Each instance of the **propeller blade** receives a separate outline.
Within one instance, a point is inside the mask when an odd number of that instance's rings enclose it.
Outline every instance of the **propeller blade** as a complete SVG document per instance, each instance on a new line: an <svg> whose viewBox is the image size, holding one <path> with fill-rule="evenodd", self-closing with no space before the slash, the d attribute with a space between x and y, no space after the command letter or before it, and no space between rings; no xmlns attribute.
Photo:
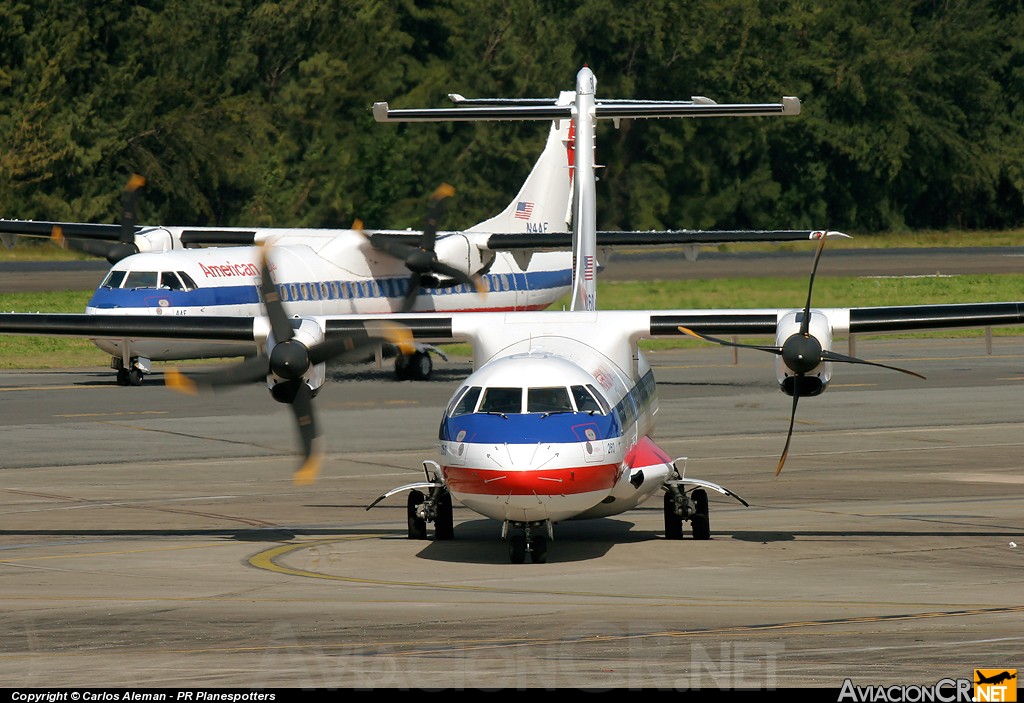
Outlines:
<svg viewBox="0 0 1024 703"><path fill-rule="evenodd" d="M683 326L679 326L678 330L690 336L706 341L726 346L764 351L778 355L782 353L782 348L777 346L755 345L743 344L717 338L701 334Z"/></svg>
<svg viewBox="0 0 1024 703"><path fill-rule="evenodd" d="M420 239L419 247L425 250L433 250L436 238L437 227L443 212L444 201L455 193L455 189L447 183L442 183L434 192L431 196L431 202L425 224L424 231Z"/></svg>
<svg viewBox="0 0 1024 703"><path fill-rule="evenodd" d="M269 257L265 248L262 255L260 290L273 335L277 343L285 342L291 339L294 332L287 314L284 309L269 269Z"/></svg>
<svg viewBox="0 0 1024 703"><path fill-rule="evenodd" d="M122 196L122 212L120 242L134 245L137 195L137 191L145 185L145 178L138 174L132 174L125 187Z"/></svg>
<svg viewBox="0 0 1024 703"><path fill-rule="evenodd" d="M294 475L294 484L299 485L308 485L314 482L318 475L324 458L323 438L320 434L313 414L312 401L312 391L306 383L299 379L294 398L290 404L295 416L303 448L304 461Z"/></svg>
<svg viewBox="0 0 1024 703"><path fill-rule="evenodd" d="M794 385L793 400L790 423L784 448L774 476L778 477L787 458L794 427L797 407L799 398L799 377Z"/></svg>
<svg viewBox="0 0 1024 703"><path fill-rule="evenodd" d="M379 321L367 321L364 325L365 332L332 337L321 342L308 350L310 364L324 363L332 359L343 363L360 360L379 344L387 342L396 345L403 354L412 354L415 350L412 333L406 326L386 320Z"/></svg>
<svg viewBox="0 0 1024 703"><path fill-rule="evenodd" d="M418 273L413 273L408 280L408 288L403 300L401 312L405 313L411 311L415 305L416 298L417 298L421 287L422 275Z"/></svg>
<svg viewBox="0 0 1024 703"><path fill-rule="evenodd" d="M823 233L820 237L819 244L815 256L809 281L808 293L801 325L801 334L808 335L810 317L810 310L814 280L823 249L827 238L826 234Z"/></svg>
<svg viewBox="0 0 1024 703"><path fill-rule="evenodd" d="M858 364L869 365L888 369L896 371L923 379L927 379L924 375L910 370L898 367L870 361L844 355L828 350L822 350L822 360L827 361Z"/></svg>
<svg viewBox="0 0 1024 703"><path fill-rule="evenodd" d="M456 268L440 262L435 262L432 268L434 272L445 276L457 282L452 285L464 284L474 289L479 293L483 294L486 292L483 287L482 279L477 276L472 276Z"/></svg>
<svg viewBox="0 0 1024 703"><path fill-rule="evenodd" d="M269 361L266 356L261 355L248 358L237 364L231 365L219 370L197 374L185 374L174 368L167 369L164 376L166 386L183 393L194 395L198 394L199 390L215 389L221 387L240 385L257 381L266 377L269 370Z"/></svg>
<svg viewBox="0 0 1024 703"><path fill-rule="evenodd" d="M419 247L392 239L380 233L374 233L368 236L369 240L374 248L384 252L400 260L404 261L415 252L419 251Z"/></svg>

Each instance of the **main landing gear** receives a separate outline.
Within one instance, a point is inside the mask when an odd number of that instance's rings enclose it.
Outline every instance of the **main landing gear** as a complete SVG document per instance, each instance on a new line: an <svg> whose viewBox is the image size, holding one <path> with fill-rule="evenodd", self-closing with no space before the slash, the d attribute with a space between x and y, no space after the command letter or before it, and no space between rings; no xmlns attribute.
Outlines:
<svg viewBox="0 0 1024 703"><path fill-rule="evenodd" d="M117 384L121 386L140 386L143 384L144 374L150 372L150 364L149 360L141 357L131 357L126 365L122 357L112 357L110 367L116 370L116 376Z"/></svg>
<svg viewBox="0 0 1024 703"><path fill-rule="evenodd" d="M710 540L709 506L707 491L703 488L693 488L688 494L681 473L673 464L673 478L664 485L664 518L666 539L676 540L683 539L683 522L690 521L693 540Z"/></svg>
<svg viewBox="0 0 1024 703"><path fill-rule="evenodd" d="M408 539L427 540L427 523L432 522L435 528L434 533L435 540L454 540L453 504L451 495L442 477L440 467L435 461L424 461L423 466L426 480L398 487L389 491L372 502L366 509L370 509L386 498L404 491L408 491L407 510Z"/></svg>
<svg viewBox="0 0 1024 703"><path fill-rule="evenodd" d="M395 358L395 375L398 380L418 380L422 381L429 380L432 370L432 361L429 352L420 350L408 355L404 354L398 354Z"/></svg>
<svg viewBox="0 0 1024 703"><path fill-rule="evenodd" d="M547 557L547 544L549 540L553 540L553 526L550 520L545 521L523 522L506 521L503 525L501 538L509 540L509 554L510 562L514 564L523 564L528 553L531 561L538 564L546 563ZM522 531L508 537L509 528ZM547 534L535 534L534 530L545 530Z"/></svg>
<svg viewBox="0 0 1024 703"><path fill-rule="evenodd" d="M427 539L427 522L434 522L435 540L454 540L453 507L451 495L447 488L442 485L431 489L428 495L417 489L413 489L409 493L407 503L408 538L423 540Z"/></svg>

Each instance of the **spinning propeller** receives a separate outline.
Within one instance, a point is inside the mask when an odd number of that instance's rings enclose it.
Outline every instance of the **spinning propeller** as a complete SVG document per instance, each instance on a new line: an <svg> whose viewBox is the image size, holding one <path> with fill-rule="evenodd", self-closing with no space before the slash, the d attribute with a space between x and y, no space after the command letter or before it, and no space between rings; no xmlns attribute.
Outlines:
<svg viewBox="0 0 1024 703"><path fill-rule="evenodd" d="M799 331L788 336L781 346L753 345L737 343L701 334L682 326L678 328L682 333L710 342L725 346L758 350L778 355L784 364L793 374L791 383L793 402L790 422L786 442L776 470L776 477L780 473L787 457L794 426L797 407L802 389L812 388L813 384L808 382L807 374L824 362L836 362L869 365L889 369L924 379L923 375L910 370L848 356L823 348L821 342L810 332L811 316L811 300L815 275L827 235L822 233L813 264L806 304L797 319L800 325ZM824 389L820 386L817 391L808 394L815 395Z"/></svg>
<svg viewBox="0 0 1024 703"><path fill-rule="evenodd" d="M103 257L112 265L131 255L140 253L135 241L135 213L138 190L145 185L145 178L134 173L129 179L122 193L122 211L120 235L117 241L108 242L86 239L66 238L59 224L53 227L52 239L60 246L75 249L94 256Z"/></svg>
<svg viewBox="0 0 1024 703"><path fill-rule="evenodd" d="M428 276L446 276L448 281L438 279L437 284L426 287L451 287L462 283L475 289L482 295L485 291L479 277L469 275L463 271L440 261L437 257L435 247L438 223L443 210L444 199L454 195L455 189L448 184L442 184L433 192L423 232L415 246L388 237L380 232L370 236L371 245L401 260L411 272L401 311L408 312L414 307L416 299Z"/></svg>
<svg viewBox="0 0 1024 703"><path fill-rule="evenodd" d="M379 344L386 341L398 345L404 353L412 353L412 334L405 326L385 320L362 322L363 330L333 336L311 344L304 343L298 336L282 304L270 274L266 255L264 251L260 289L272 336L267 342L269 355L264 352L218 371L199 374L186 374L170 368L165 374L165 385L181 392L196 394L200 389L208 390L250 383L269 376L276 381L270 391L277 401L289 404L295 417L303 449L303 463L293 476L296 485L308 485L316 479L323 457L323 436L314 418L312 402L315 393L304 378L312 367L333 360L345 363L362 360Z"/></svg>

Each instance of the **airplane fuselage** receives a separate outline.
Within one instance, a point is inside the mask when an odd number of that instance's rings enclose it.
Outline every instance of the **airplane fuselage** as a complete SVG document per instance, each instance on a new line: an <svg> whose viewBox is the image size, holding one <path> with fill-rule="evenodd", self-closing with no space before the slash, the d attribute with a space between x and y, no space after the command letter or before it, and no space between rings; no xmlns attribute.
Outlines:
<svg viewBox="0 0 1024 703"><path fill-rule="evenodd" d="M139 254L127 258L115 265L89 301L86 313L97 315L149 315L173 317L218 316L259 317L264 313L259 288L263 252L257 247L228 247ZM279 295L289 314L298 317L347 314L375 314L399 312L408 287L409 271L397 260L373 250L360 233L354 231L329 237L311 237L306 242L275 245L269 257L268 264ZM543 309L569 292L571 284L571 255L567 252L536 253L524 271L509 254L498 253L481 277L485 295L463 284L423 289L413 311L522 311ZM156 360L252 355L258 348L253 344L232 345L211 342L168 340L128 340L130 355ZM93 339L100 348L116 356L125 354L125 339Z"/></svg>
<svg viewBox="0 0 1024 703"><path fill-rule="evenodd" d="M653 375L642 355L636 353L634 369L625 369L591 345L567 337L545 336L523 341L483 364L461 384L448 406L440 428L440 466L451 495L468 508L495 520L526 523L609 516L630 510L658 491L673 469L671 459L652 441L657 407Z"/></svg>

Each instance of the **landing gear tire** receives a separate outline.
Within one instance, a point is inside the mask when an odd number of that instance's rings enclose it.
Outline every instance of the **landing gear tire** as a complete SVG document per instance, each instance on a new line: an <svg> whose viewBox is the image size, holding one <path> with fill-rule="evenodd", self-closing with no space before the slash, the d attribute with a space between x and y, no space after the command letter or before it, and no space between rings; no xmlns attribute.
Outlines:
<svg viewBox="0 0 1024 703"><path fill-rule="evenodd" d="M453 508L451 495L446 489L438 499L436 508L435 529L435 538L438 540L454 540Z"/></svg>
<svg viewBox="0 0 1024 703"><path fill-rule="evenodd" d="M410 355L400 354L395 357L395 375L398 380L429 380L432 372L432 360L429 353L424 351L417 351Z"/></svg>
<svg viewBox="0 0 1024 703"><path fill-rule="evenodd" d="M676 512L676 506L674 496L672 492L666 492L664 495L664 508L665 538L671 540L679 540L683 538L683 519Z"/></svg>
<svg viewBox="0 0 1024 703"><path fill-rule="evenodd" d="M526 555L526 540L524 535L517 534L510 538L509 547L509 554L510 562L514 564L524 564Z"/></svg>
<svg viewBox="0 0 1024 703"><path fill-rule="evenodd" d="M708 497L705 489L695 489L691 495L696 507L696 512L691 518L691 527L694 540L710 540L710 534L709 511Z"/></svg>
<svg viewBox="0 0 1024 703"><path fill-rule="evenodd" d="M117 369L116 378L117 384L120 386L127 386L130 384L129 375L129 370L122 368Z"/></svg>
<svg viewBox="0 0 1024 703"><path fill-rule="evenodd" d="M423 540L427 539L426 521L417 515L417 509L424 501L424 494L418 490L414 490L409 492L407 506L408 532L408 539L414 539Z"/></svg>
<svg viewBox="0 0 1024 703"><path fill-rule="evenodd" d="M531 561L536 564L541 564L546 563L547 553L547 539L541 536L537 536L532 539L530 545L530 551Z"/></svg>
<svg viewBox="0 0 1024 703"><path fill-rule="evenodd" d="M143 372L137 368L131 368L127 374L127 379L130 386L139 386L143 385Z"/></svg>

